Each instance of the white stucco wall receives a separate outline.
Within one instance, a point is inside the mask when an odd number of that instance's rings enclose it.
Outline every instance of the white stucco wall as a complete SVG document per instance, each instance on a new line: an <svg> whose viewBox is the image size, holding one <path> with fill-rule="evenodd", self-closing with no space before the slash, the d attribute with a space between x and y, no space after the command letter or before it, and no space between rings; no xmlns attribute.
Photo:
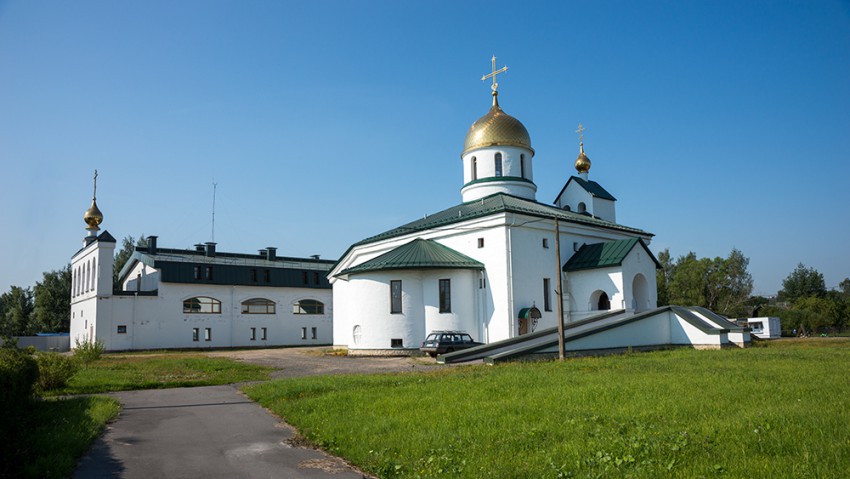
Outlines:
<svg viewBox="0 0 850 479"><path fill-rule="evenodd" d="M494 146L475 149L463 155L464 186L461 191L464 202L471 201L496 193L505 193L533 200L536 196L536 186L533 182L533 154L531 150L522 147L506 146ZM524 178L532 183L516 181L469 183L476 180L473 177L473 157L477 159L477 180L496 177L496 164L495 157L496 153L502 153L502 172L501 177L509 177ZM524 156L524 172L522 165Z"/></svg>

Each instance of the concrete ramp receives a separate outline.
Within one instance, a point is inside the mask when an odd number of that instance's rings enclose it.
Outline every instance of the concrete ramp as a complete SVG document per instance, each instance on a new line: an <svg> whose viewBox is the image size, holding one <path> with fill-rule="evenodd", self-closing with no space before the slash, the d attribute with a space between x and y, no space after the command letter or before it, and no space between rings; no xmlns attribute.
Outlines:
<svg viewBox="0 0 850 479"><path fill-rule="evenodd" d="M571 356L597 354L629 349L656 349L672 346L688 346L698 348L714 349L732 346L744 347L750 342L749 329L738 326L725 318L702 307L665 306L653 310L635 314L629 314L623 310L612 311L590 317L584 320L564 325L564 336L566 353ZM437 363L454 363L482 359L489 364L532 357L545 357L558 356L558 337L557 326L540 330L533 333L465 350L437 356Z"/></svg>

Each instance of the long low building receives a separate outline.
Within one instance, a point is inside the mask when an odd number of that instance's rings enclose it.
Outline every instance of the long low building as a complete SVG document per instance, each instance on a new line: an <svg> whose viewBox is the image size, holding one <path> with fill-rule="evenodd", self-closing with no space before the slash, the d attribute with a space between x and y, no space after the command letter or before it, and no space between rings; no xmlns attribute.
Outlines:
<svg viewBox="0 0 850 479"><path fill-rule="evenodd" d="M72 258L71 326L70 331L72 348L79 342L101 340L109 351L190 348L260 347L331 344L333 330L332 291L326 275L335 261L312 258L277 257L276 248L268 247L255 254L216 252L216 243L206 243L191 249L158 249L156 236L147 237L147 247L138 247L119 274L118 289L113 286L113 268L116 239L107 232L97 233L103 218L93 198L92 207L84 214L89 233L82 248Z"/></svg>

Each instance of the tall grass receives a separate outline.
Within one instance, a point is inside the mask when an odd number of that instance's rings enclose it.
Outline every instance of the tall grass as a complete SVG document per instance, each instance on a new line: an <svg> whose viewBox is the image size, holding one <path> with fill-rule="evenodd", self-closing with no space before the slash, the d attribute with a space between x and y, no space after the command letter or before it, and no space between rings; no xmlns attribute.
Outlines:
<svg viewBox="0 0 850 479"><path fill-rule="evenodd" d="M383 477L842 477L850 468L850 382L850 341L834 340L827 342L785 342L744 350L701 351L679 350L552 362L452 368L433 373L368 376L315 377L266 383L246 388L246 393L296 426L307 439Z"/></svg>

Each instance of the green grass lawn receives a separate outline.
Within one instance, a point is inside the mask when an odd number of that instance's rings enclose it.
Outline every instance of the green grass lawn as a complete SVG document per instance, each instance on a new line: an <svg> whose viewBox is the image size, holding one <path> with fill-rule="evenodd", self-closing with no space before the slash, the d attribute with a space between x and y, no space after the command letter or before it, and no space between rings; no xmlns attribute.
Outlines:
<svg viewBox="0 0 850 479"><path fill-rule="evenodd" d="M17 451L14 476L38 478L67 478L73 473L78 458L85 453L91 443L102 431L106 423L118 415L120 406L117 400L104 396L89 396L57 400L51 399L34 402L31 416L27 418L27 426L22 437L18 438L20 447Z"/></svg>
<svg viewBox="0 0 850 479"><path fill-rule="evenodd" d="M179 352L152 354L109 354L81 369L68 383L66 388L53 392L53 394L85 394L127 390L216 385L268 379L271 369L263 366L247 364L224 358L211 358L202 354Z"/></svg>
<svg viewBox="0 0 850 479"><path fill-rule="evenodd" d="M446 368L434 373L300 378L269 382L245 388L247 394L294 425L310 441L381 477L498 477L503 478L586 477L846 477L850 468L850 342L845 339L774 341L765 346L740 350L698 351L685 349L549 362Z"/></svg>

